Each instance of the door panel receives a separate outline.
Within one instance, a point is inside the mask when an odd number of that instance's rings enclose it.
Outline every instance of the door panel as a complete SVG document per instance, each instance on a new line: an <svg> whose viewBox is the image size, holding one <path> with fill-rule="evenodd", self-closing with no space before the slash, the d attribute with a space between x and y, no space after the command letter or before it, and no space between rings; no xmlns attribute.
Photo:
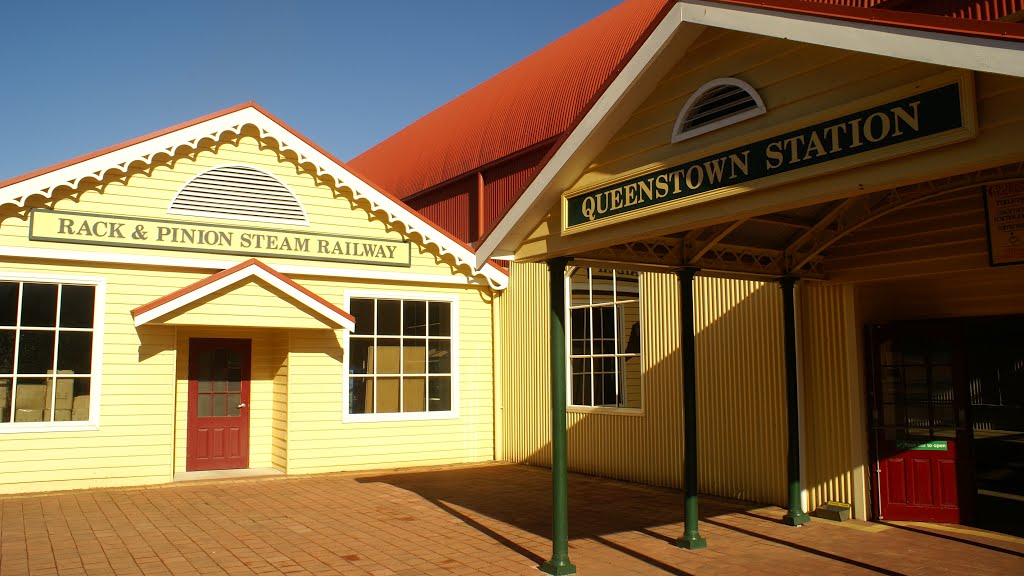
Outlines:
<svg viewBox="0 0 1024 576"><path fill-rule="evenodd" d="M249 402L251 359L251 344L249 340L209 339L191 339L189 353L189 389L186 469L190 471L247 468L249 448Z"/></svg>
<svg viewBox="0 0 1024 576"><path fill-rule="evenodd" d="M970 431L962 407L967 397L962 347L956 325L946 321L872 327L869 344L872 355L872 434L876 476L873 480L877 517L888 520L914 520L959 523L961 519L960 477L963 473L963 463L958 456L958 445L969 440Z"/></svg>

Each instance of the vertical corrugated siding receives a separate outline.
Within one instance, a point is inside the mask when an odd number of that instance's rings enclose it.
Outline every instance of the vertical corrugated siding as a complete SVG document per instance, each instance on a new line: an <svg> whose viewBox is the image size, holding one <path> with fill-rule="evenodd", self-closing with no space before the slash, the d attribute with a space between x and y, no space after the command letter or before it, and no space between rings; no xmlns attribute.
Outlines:
<svg viewBox="0 0 1024 576"><path fill-rule="evenodd" d="M525 154L513 158L494 167L484 171L486 205L485 210L485 229L489 229L505 212L509 206L527 186L538 168L540 163L554 144L548 144Z"/></svg>
<svg viewBox="0 0 1024 576"><path fill-rule="evenodd" d="M477 180L475 174L473 177L462 179L417 200L409 203L412 207L419 211L428 219L464 242L469 242L475 239L475 215L471 212L476 207Z"/></svg>
<svg viewBox="0 0 1024 576"><path fill-rule="evenodd" d="M777 285L760 282L698 277L695 292L695 320L698 386L698 418L699 470L701 491L722 496L783 505L786 501L786 417L781 292Z"/></svg>
<svg viewBox="0 0 1024 576"><path fill-rule="evenodd" d="M800 285L798 295L800 305L801 355L805 459L805 484L808 494L808 508L812 510L830 499L852 504L854 496L852 485L853 464L851 451L852 435L850 388L847 367L849 360L844 335L848 319L844 316L843 287L807 282Z"/></svg>
<svg viewBox="0 0 1024 576"><path fill-rule="evenodd" d="M998 20L1016 12L1024 9L1024 1L1020 0L899 0L888 2L880 2L878 7L895 10L976 20Z"/></svg>
<svg viewBox="0 0 1024 576"><path fill-rule="evenodd" d="M544 264L512 263L509 286L500 300L502 319L501 352L504 360L501 367L503 416L502 421L504 443L501 451L505 460L544 466L551 466L550 442L549 345L547 271Z"/></svg>
<svg viewBox="0 0 1024 576"><path fill-rule="evenodd" d="M700 469L700 490L705 493L783 505L786 497L786 409L780 289L775 284L699 277L696 288L696 310ZM644 274L642 283L644 402L643 415L569 413L569 466L574 471L663 486L682 487L683 430L678 323L679 293L676 277L668 274ZM513 263L511 283L500 304L503 317L503 458L511 461L550 466L550 415L547 268L542 264ZM819 456L834 452L849 453L848 439L838 432L811 439L820 427L838 425L824 417L807 422L812 474L817 499L846 494L832 486L848 487L849 480L833 481L849 462L827 459L819 465ZM831 353L820 365L812 362L809 370L815 391L842 378L846 365ZM809 413L821 403L834 402L846 408L845 386L811 395L807 403ZM842 324L833 320L823 328L811 321L805 341L815 342L818 334L830 333ZM815 299L803 310L831 309L832 300L822 301L815 289L807 290ZM840 334L829 335L820 346L841 346Z"/></svg>

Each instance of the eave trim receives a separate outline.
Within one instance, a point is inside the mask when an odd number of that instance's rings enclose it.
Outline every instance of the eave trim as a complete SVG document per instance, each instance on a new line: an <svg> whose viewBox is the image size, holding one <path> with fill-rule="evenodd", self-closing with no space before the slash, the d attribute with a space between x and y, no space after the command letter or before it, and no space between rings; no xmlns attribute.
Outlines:
<svg viewBox="0 0 1024 576"><path fill-rule="evenodd" d="M1024 77L1024 45L1016 42L901 27L895 24L884 25L838 19L834 17L806 15L703 0L680 0L664 18L657 28L566 138L520 196L477 246L477 262L482 263L491 258L512 256L520 244L537 226L563 190L552 185L593 135L605 117L618 107L634 81L651 65L680 27L697 25L739 31L859 52L878 54L950 67Z"/></svg>
<svg viewBox="0 0 1024 576"><path fill-rule="evenodd" d="M255 104L250 103L233 108L142 137L0 183L0 206L12 205L23 208L31 198L51 199L57 190L66 187L75 189L87 181L100 182L109 177L126 174L130 166L140 162L150 166L160 157L195 151L205 143L216 143L227 137L240 136L248 125L254 127L262 140L273 140L282 152L289 151L297 156L296 162L320 178L333 182L336 188L350 190L354 202L365 201L369 211L386 222L403 224L407 236L414 241L435 249L440 257L471 277L482 277L492 289L501 290L507 286L509 276L489 263L478 264L473 250L409 208L399 200L355 174L340 162Z"/></svg>
<svg viewBox="0 0 1024 576"><path fill-rule="evenodd" d="M135 326L141 326L174 312L220 290L237 284L253 277L259 278L341 328L351 331L355 329L355 319L351 314L332 304L257 259L253 258L194 283L132 310Z"/></svg>

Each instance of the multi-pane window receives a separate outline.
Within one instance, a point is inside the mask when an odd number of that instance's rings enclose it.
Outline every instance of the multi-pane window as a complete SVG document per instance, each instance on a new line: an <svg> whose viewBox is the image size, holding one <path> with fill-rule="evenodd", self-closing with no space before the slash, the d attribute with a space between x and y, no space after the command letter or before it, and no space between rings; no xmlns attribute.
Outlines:
<svg viewBox="0 0 1024 576"><path fill-rule="evenodd" d="M352 298L349 309L355 318L355 329L349 340L349 414L364 414L444 412L452 411L452 302L392 299Z"/></svg>
<svg viewBox="0 0 1024 576"><path fill-rule="evenodd" d="M95 286L88 285L9 281L0 281L0 422L53 422L89 420L90 396L93 378L94 316L96 293Z"/></svg>
<svg viewBox="0 0 1024 576"><path fill-rule="evenodd" d="M628 408L642 408L640 344L640 323L639 276L637 272L583 268L577 268L570 273L570 320L571 404L578 406L598 406Z"/></svg>

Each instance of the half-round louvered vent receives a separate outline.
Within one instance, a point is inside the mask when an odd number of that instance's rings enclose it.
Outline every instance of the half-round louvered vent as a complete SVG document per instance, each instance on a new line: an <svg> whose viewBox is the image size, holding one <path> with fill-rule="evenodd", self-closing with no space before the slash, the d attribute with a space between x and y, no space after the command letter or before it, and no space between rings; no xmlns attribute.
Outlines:
<svg viewBox="0 0 1024 576"><path fill-rule="evenodd" d="M305 210L295 194L276 178L263 170L243 165L227 165L214 168L197 175L182 188L171 202L168 213L230 219L302 225L309 225Z"/></svg>
<svg viewBox="0 0 1024 576"><path fill-rule="evenodd" d="M721 78L705 84L690 97L679 114L673 132L672 143L677 142L763 114L766 110L761 98L749 84L734 78Z"/></svg>

